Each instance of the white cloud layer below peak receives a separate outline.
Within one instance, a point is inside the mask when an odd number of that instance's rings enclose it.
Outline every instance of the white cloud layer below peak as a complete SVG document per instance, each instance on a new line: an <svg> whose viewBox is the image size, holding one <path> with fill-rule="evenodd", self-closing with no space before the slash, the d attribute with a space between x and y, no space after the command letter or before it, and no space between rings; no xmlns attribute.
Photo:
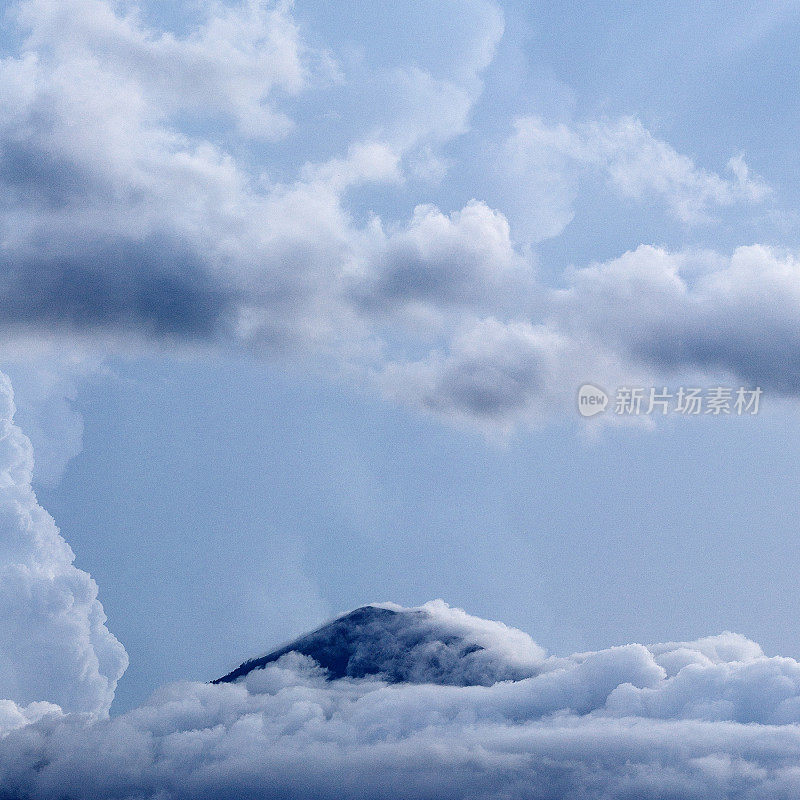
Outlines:
<svg viewBox="0 0 800 800"><path fill-rule="evenodd" d="M474 686L384 682L380 677L330 680L311 658L291 653L235 684L178 683L158 691L144 706L111 720L89 720L47 708L5 713L9 730L0 743L0 776L5 797L80 798L296 797L419 798L706 797L789 798L798 791L797 757L800 752L800 666L794 659L767 657L755 643L730 633L690 642L623 646L562 658L545 655L524 633L471 617L438 601L416 610L432 615L434 631L485 645L494 656L531 670L531 678ZM436 642L418 646L421 655Z"/></svg>

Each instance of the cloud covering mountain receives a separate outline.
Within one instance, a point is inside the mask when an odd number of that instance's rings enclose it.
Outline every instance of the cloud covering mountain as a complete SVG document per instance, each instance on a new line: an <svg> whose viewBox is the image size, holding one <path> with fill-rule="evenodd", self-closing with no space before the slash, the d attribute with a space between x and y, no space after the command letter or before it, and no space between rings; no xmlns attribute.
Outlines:
<svg viewBox="0 0 800 800"><path fill-rule="evenodd" d="M785 798L796 796L800 783L796 765L800 750L800 664L792 659L766 657L755 643L734 634L646 647L634 644L562 658L545 655L524 633L479 619L437 602L415 609L391 607L392 615L345 616L336 630L340 643L349 623L361 657L381 664L381 671L361 678L333 676L310 657L292 650L232 683L173 685L158 691L144 706L109 721L51 712L36 722L11 730L0 742L0 796L7 798L285 798L440 798L706 798L710 797ZM451 652L457 642L467 665L475 652L492 653L476 685L466 685L459 658L440 660L432 682L398 682L397 666L406 671L416 657L421 671L410 680L424 679L434 649L441 651L444 635ZM499 666L517 670L523 661L531 677L491 683ZM416 647L389 655L386 634L417 641Z"/></svg>
<svg viewBox="0 0 800 800"><path fill-rule="evenodd" d="M271 653L247 662L213 683L228 683L240 680L291 653L307 656L325 669L330 679L361 678L373 675L392 683L430 683L446 685L490 685L505 680L516 680L536 674L544 658L544 652L527 635L496 622L478 620L439 601L416 609L404 609L393 604L373 605L355 610Z"/></svg>

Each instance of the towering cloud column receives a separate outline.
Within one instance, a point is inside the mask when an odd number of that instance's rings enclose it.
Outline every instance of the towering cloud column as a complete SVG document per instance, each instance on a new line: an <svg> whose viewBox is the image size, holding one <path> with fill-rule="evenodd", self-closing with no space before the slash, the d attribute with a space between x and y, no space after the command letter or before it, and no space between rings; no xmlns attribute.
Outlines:
<svg viewBox="0 0 800 800"><path fill-rule="evenodd" d="M13 390L7 377L0 372L0 697L22 705L42 700L57 704L65 711L88 712L105 715L110 708L117 682L127 666L128 658L122 645L105 626L106 617L97 596L98 588L91 576L73 566L74 553L61 535L53 519L38 503L31 486L33 455L30 441L13 422L14 411Z"/></svg>

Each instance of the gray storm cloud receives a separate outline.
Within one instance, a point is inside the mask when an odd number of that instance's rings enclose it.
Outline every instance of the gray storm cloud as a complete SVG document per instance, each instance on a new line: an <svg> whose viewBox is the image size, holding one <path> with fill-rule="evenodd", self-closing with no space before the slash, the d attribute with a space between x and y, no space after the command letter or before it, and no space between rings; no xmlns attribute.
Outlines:
<svg viewBox="0 0 800 800"><path fill-rule="evenodd" d="M431 5L428 14L443 14L454 24L452 48L433 62L345 68L329 50L312 47L293 18L291 3L247 2L206 7L191 30L181 35L146 24L133 3L116 5L100 0L25 0L12 7L13 35L0 64L0 327L6 342L18 336L80 337L110 348L137 342L253 349L266 354L320 360L394 399L452 420L507 430L570 409L575 388L587 379L604 385L687 374L723 375L797 395L798 269L794 255L765 247L740 248L732 256L645 248L561 276L559 290L541 281L535 251L519 244L559 235L573 215L572 201L587 170L607 183L608 202L657 200L666 212L688 226L737 207L768 203L773 194L737 154L723 176L710 172L654 136L636 118L553 125L532 116L508 121L497 177L505 187L494 209L478 198L447 210L427 203L429 188L449 170L444 147L465 132L504 27L502 12L483 0L454 0ZM315 91L352 121L335 153L290 164L265 161L264 141L305 142L320 124L318 116L290 118L288 100ZM391 194L411 187L420 197L393 217L366 214L351 201L354 189ZM412 41L429 35L423 13L404 35Z"/></svg>

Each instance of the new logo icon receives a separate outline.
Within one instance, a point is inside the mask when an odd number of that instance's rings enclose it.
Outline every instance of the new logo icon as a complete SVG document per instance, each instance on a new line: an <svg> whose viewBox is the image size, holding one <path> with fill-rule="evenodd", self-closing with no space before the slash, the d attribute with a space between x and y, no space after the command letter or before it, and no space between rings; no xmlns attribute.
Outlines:
<svg viewBox="0 0 800 800"><path fill-rule="evenodd" d="M578 410L581 416L588 418L605 411L609 400L608 395L601 389L591 384L583 384L578 391Z"/></svg>

